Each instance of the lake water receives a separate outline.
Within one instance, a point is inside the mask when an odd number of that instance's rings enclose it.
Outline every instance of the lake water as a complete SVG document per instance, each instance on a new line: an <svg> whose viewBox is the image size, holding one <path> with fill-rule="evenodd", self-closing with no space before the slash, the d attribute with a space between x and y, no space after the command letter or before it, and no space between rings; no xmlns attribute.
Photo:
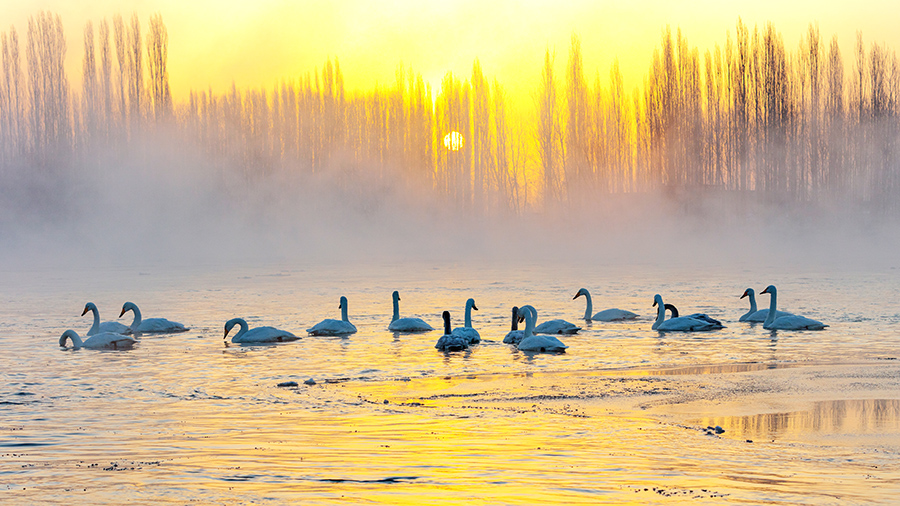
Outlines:
<svg viewBox="0 0 900 506"><path fill-rule="evenodd" d="M411 504L659 503L895 504L900 488L900 270L775 272L643 268L585 270L570 266L411 264L361 267L279 267L0 272L0 414L0 502L12 504L362 503ZM145 317L167 317L192 327L188 333L144 338L128 352L59 349L58 336L69 327L84 335L91 319L79 315L88 301L98 304L103 321L115 320L124 301L137 302ZM472 317L485 342L465 352L444 354L432 348L441 332L396 335L388 331L393 289L401 291L401 316L420 316L439 329L445 308L461 326L465 299L474 297L479 309ZM526 354L500 342L509 328L511 305L537 306L539 319L564 318L583 327L579 334L561 338L570 346L565 354ZM739 297L747 286L760 291L768 284L778 285L780 307L830 324L825 332L772 332L736 320L748 307ZM655 292L677 306L682 314L701 311L723 320L727 327L715 332L661 334L650 330ZM223 322L239 315L253 325L272 325L305 336L297 342L246 347L223 341ZM350 317L360 331L346 338L307 337L304 330L324 318L339 318L338 298L348 296ZM641 313L642 319L626 323L584 322L584 299L571 300L581 286L592 290L595 312L613 306ZM717 424L725 430L720 435L704 429ZM288 380L300 386L277 387Z"/></svg>

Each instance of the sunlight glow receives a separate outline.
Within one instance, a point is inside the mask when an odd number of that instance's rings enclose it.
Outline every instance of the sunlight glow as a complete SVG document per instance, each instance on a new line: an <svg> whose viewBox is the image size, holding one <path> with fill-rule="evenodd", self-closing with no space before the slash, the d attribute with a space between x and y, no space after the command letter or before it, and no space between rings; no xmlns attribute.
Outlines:
<svg viewBox="0 0 900 506"><path fill-rule="evenodd" d="M453 131L444 136L443 143L446 148L451 151L459 151L464 145L464 137L457 131Z"/></svg>

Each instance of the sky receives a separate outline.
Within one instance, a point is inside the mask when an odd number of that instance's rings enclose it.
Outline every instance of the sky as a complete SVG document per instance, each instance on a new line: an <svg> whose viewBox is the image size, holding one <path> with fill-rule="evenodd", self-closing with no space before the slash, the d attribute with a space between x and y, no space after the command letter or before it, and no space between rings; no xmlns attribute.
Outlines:
<svg viewBox="0 0 900 506"><path fill-rule="evenodd" d="M267 0L244 1L212 0L29 0L0 2L0 31L14 24L24 42L28 18L44 9L61 15L68 40L67 69L74 87L80 83L84 23L121 14L127 19L137 12L145 32L150 15L160 13L168 30L170 83L175 100L184 100L191 89L224 92L234 83L240 88L271 87L284 79L292 79L321 67L328 58L338 58L349 90L370 90L376 85L392 85L399 64L418 72L437 90L446 71L467 78L477 57L487 77L496 77L515 104L528 106L538 81L545 51L549 46L559 70L565 66L572 34L580 36L587 78L592 82L597 75L606 85L611 64L618 58L628 91L641 85L664 27L680 28L690 44L704 51L724 42L739 17L751 28L772 21L790 50L795 49L810 23L818 23L825 43L837 34L845 61L849 62L858 29L866 42L886 43L891 49L900 47L900 31L894 27L900 8L896 1L864 0L853 2L758 0L751 2L646 0L642 1L476 0L401 0L390 2L355 0L311 1Z"/></svg>

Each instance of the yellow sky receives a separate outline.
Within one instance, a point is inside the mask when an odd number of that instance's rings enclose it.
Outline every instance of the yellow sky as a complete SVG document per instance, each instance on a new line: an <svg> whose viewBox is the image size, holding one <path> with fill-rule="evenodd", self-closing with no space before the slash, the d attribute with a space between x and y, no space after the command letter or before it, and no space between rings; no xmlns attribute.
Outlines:
<svg viewBox="0 0 900 506"><path fill-rule="evenodd" d="M664 26L681 29L690 43L702 51L724 41L726 31L732 31L739 16L751 27L772 21L792 51L810 22L818 22L824 39L838 34L848 71L856 30L862 30L866 42L885 42L892 48L900 48L900 32L895 25L900 6L896 1L868 0L845 2L762 0L747 2L648 0L644 1L474 0L404 0L385 2L357 0L321 1L260 0L252 1L202 0L27 0L0 2L0 30L15 25L24 43L28 17L43 9L62 15L68 43L67 65L71 82L77 87L80 80L84 23L120 13L127 18L136 11L145 30L151 13L161 13L169 34L169 67L171 87L176 100L183 99L191 89L227 90L233 81L240 87L270 87L283 78L292 78L322 65L328 57L338 57L349 89L371 89L376 83L391 84L398 64L410 66L436 88L447 70L467 78L475 58L479 59L486 75L497 78L517 103L528 103L539 78L544 50L549 44L560 68L565 64L573 31L582 39L586 71L591 82L598 71L606 84L612 59L618 57L628 89L640 85Z"/></svg>

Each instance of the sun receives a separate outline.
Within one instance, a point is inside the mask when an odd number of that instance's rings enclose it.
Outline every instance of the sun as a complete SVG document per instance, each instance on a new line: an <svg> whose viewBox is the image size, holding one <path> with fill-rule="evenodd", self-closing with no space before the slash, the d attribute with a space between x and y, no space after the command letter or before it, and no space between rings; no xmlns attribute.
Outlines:
<svg viewBox="0 0 900 506"><path fill-rule="evenodd" d="M444 136L443 143L446 148L451 151L457 151L461 149L464 145L464 137L457 131L453 131Z"/></svg>

